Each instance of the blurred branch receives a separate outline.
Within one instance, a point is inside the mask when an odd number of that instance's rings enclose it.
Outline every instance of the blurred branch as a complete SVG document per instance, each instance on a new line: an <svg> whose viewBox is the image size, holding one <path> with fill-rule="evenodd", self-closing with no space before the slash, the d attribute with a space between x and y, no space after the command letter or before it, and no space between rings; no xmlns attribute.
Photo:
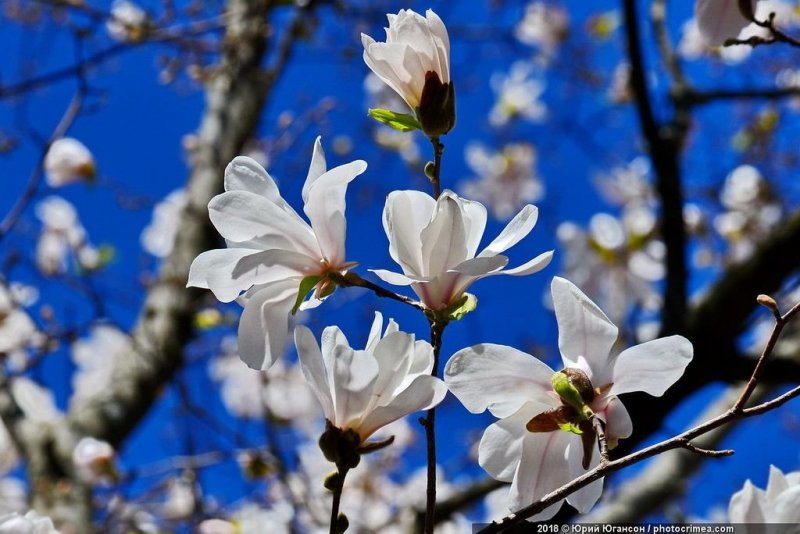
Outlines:
<svg viewBox="0 0 800 534"><path fill-rule="evenodd" d="M192 319L199 303L207 296L205 291L186 288L189 265L199 253L215 246L217 235L207 217L207 203L222 190L224 166L240 152L245 142L253 136L269 92L284 66L313 2L297 10L297 15L287 30L291 35L276 46L273 67L265 70L262 64L267 54L269 1L229 0L228 5L228 25L222 47L220 62L207 87L206 104L198 134L198 146L191 156L187 193L188 200L171 254L164 260L157 279L149 288L132 334L131 349L119 358L113 373L112 387L74 403L64 419L54 423L37 423L22 420L26 427L17 436L27 459L30 479L36 482L32 505L40 511L52 517L63 529L78 532L91 532L91 513L87 489L78 479L72 465L72 453L80 438L88 434L118 447L150 409L160 392L181 366L184 347L193 335ZM13 425L14 407L6 390L0 408Z"/></svg>
<svg viewBox="0 0 800 534"><path fill-rule="evenodd" d="M667 123L661 124L655 116L647 82L647 75L643 54L644 47L641 40L636 0L623 0L626 43L631 67L631 85L642 130L653 165L656 177L656 188L661 201L661 232L666 248L666 281L663 293L664 305L662 316L662 335L683 333L687 306L686 231L683 219L683 195L680 177L680 153L687 128L688 121L684 110L677 108L673 117Z"/></svg>

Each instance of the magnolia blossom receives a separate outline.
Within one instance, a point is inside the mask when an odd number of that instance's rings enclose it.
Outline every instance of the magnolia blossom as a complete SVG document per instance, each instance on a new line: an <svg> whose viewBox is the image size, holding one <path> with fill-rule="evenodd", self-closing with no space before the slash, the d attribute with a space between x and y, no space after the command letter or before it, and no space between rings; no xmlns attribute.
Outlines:
<svg viewBox="0 0 800 534"><path fill-rule="evenodd" d="M87 483L98 483L103 482L115 476L114 468L113 464L116 454L113 448L109 443L90 437L84 437L78 443L73 452L73 463L79 476Z"/></svg>
<svg viewBox="0 0 800 534"><path fill-rule="evenodd" d="M497 152L492 151L483 144L474 143L467 146L465 157L467 164L478 175L471 180L460 184L459 189L465 196L485 203L491 210L494 217L501 220L508 220L527 203L539 200L544 195L544 186L536 173L537 153L535 147L528 143L510 143Z"/></svg>
<svg viewBox="0 0 800 534"><path fill-rule="evenodd" d="M109 325L100 324L93 327L87 337L76 340L72 346L71 355L76 368L72 378L72 395L70 399L70 405L92 398L113 385L113 370L118 361L125 357L126 352L130 349L130 338L117 328Z"/></svg>
<svg viewBox="0 0 800 534"><path fill-rule="evenodd" d="M515 36L521 43L539 47L542 51L543 60L549 61L558 45L565 39L569 31L569 15L565 9L540 1L533 1L527 5L522 19L517 25L514 32Z"/></svg>
<svg viewBox="0 0 800 534"><path fill-rule="evenodd" d="M302 192L305 213L311 224L301 218L280 195L274 181L264 169L250 158L237 157L228 166L225 173L225 192L213 198L209 204L210 220L227 242L228 248L204 252L192 262L187 285L210 289L220 301L229 302L237 298L244 291L244 309L239 326L239 350L242 360L253 369L268 369L283 352L288 334L288 318L295 305L306 296L299 294L301 282L310 280L316 283L315 297L300 309L316 306L336 288L327 277L332 272L342 273L354 265L345 261L345 195L348 183L366 170L366 162L359 160L328 170L319 137L316 142L309 171Z"/></svg>
<svg viewBox="0 0 800 534"><path fill-rule="evenodd" d="M354 350L340 329L334 325L323 331L321 349L311 331L302 325L295 329L295 340L302 369L323 410L324 416L331 426L344 431L350 430L357 433L360 444L382 427L410 413L431 408L441 402L447 391L443 381L429 375L433 366L433 349L426 341L415 341L415 335L399 331L398 325L391 319L382 336L382 315L377 312L364 350Z"/></svg>
<svg viewBox="0 0 800 534"><path fill-rule="evenodd" d="M140 238L143 249L154 256L161 258L166 257L172 250L176 234L180 225L180 220L184 209L188 203L188 198L184 189L179 189L172 192L154 207L151 223L142 231Z"/></svg>
<svg viewBox="0 0 800 534"><path fill-rule="evenodd" d="M731 497L728 515L731 523L763 524L768 523L800 524L800 470L785 475L782 471L774 466L770 466L769 478L766 490L758 489L748 479L742 489Z"/></svg>
<svg viewBox="0 0 800 534"><path fill-rule="evenodd" d="M106 24L106 28L109 35L112 39L123 42L137 42L142 40L145 35L148 23L148 15L143 9L133 2L126 0L115 0L112 5L110 17Z"/></svg>
<svg viewBox="0 0 800 534"><path fill-rule="evenodd" d="M502 253L528 235L537 221L538 211L534 205L526 205L508 224L498 237L479 253L477 251L487 222L487 211L483 205L460 197L447 189L435 200L427 194L417 191L395 191L389 194L383 213L383 225L390 243L390 255L402 267L404 275L384 270L373 271L383 280L394 285L410 285L426 306L433 310L443 310L458 302L472 283L484 277L500 274L520 276L535 273L547 266L552 257L552 251L546 252L517 267L503 270L509 260Z"/></svg>
<svg viewBox="0 0 800 534"><path fill-rule="evenodd" d="M28 346L39 345L42 341L43 336L38 330L35 324L27 312L22 309L21 304L12 290L14 285L7 287L2 279L0 279L0 353L6 354L17 353Z"/></svg>
<svg viewBox="0 0 800 534"><path fill-rule="evenodd" d="M429 76L435 76L441 84L450 84L450 44L448 34L443 22L436 13L429 9L424 17L411 10L402 10L397 14L386 14L390 24L386 31L386 42L377 42L371 37L362 33L361 37L364 48L363 58L368 67L385 83L401 96L411 109L415 112L420 105L424 89Z"/></svg>
<svg viewBox="0 0 800 534"><path fill-rule="evenodd" d="M16 512L6 515L0 517L0 533L23 534L59 534L59 531L55 529L53 522L49 517L39 515L37 512L31 510L23 515Z"/></svg>
<svg viewBox="0 0 800 534"><path fill-rule="evenodd" d="M739 0L695 0L695 14L700 32L710 45L721 45L728 39L736 38L741 30L750 23L739 8ZM754 11L757 0L750 0L750 8Z"/></svg>
<svg viewBox="0 0 800 534"><path fill-rule="evenodd" d="M74 138L59 138L51 144L45 157L43 164L47 183L52 187L57 187L74 182L84 180L91 180L95 174L95 164L93 156L86 146Z"/></svg>
<svg viewBox="0 0 800 534"><path fill-rule="evenodd" d="M36 215L44 225L38 239L36 251L36 265L43 273L48 275L61 274L67 271L70 253L73 253L78 265L85 269L96 269L99 265L99 255L95 247L90 244L85 230L79 219L77 211L72 204L60 197L50 195L38 203L35 208Z"/></svg>
<svg viewBox="0 0 800 534"><path fill-rule="evenodd" d="M551 289L559 331L559 346L565 370L558 373L536 358L510 347L490 344L478 345L460 351L451 358L445 369L445 383L468 410L476 414L487 409L501 420L486 429L479 447L479 464L495 479L512 482L509 509L516 511L536 501L599 463L599 451L589 418L598 417L605 422L608 445L613 448L618 440L630 436L632 429L630 417L616 395L637 391L660 396L680 378L691 359L693 350L689 341L679 336L659 339L630 348L617 355L610 354L618 336L618 329L594 303L569 281L555 277ZM600 479L567 497L567 501L581 513L588 511L601 495L602 483ZM554 382L567 376L580 393L580 407L554 391ZM559 502L534 516L531 520L544 520L553 516L559 508Z"/></svg>
<svg viewBox="0 0 800 534"><path fill-rule="evenodd" d="M490 124L494 126L505 126L511 119L520 118L536 123L541 123L547 118L548 110L546 106L540 99L545 89L545 82L535 75L536 70L531 62L518 61L513 64L508 75L496 72L491 79L491 85L496 95L496 101L490 112L489 119Z"/></svg>

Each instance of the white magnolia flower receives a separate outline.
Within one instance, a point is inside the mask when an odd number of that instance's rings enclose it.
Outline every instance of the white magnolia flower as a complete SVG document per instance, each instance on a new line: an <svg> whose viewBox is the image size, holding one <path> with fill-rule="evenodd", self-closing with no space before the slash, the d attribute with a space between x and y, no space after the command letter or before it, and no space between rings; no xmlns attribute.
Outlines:
<svg viewBox="0 0 800 534"><path fill-rule="evenodd" d="M484 344L461 350L450 359L445 370L445 380L449 388L468 410L476 414L487 409L501 420L487 428L479 448L479 464L495 479L512 482L509 504L511 511L519 510L580 475L600 461L596 439L583 441L581 436L559 429L559 425L575 425L592 439L591 423L574 406L562 401L552 385L554 371L538 359L508 346ZM610 355L618 336L618 329L594 303L569 281L556 277L550 287L559 328L559 346L565 371L556 376L582 375L587 381L580 390L584 402L605 424L609 446L613 447L619 439L630 436L632 429L630 417L616 395L637 391L659 396L681 377L692 356L692 345L680 335L659 339L630 348L617 355ZM602 488L602 478L567 497L567 501L581 513L587 512L599 498ZM534 516L530 520L544 520L553 516L559 508L559 502Z"/></svg>
<svg viewBox="0 0 800 534"><path fill-rule="evenodd" d="M323 410L324 416L333 428L356 432L361 444L380 428L410 413L428 409L440 403L447 391L442 381L430 375L433 365L433 349L426 341L415 341L415 335L399 331L398 326L392 319L381 336L382 316L377 312L364 350L354 350L340 329L334 325L323 331L321 349L311 331L302 325L295 329L295 340L302 369Z"/></svg>
<svg viewBox="0 0 800 534"><path fill-rule="evenodd" d="M57 187L81 180L90 180L94 177L96 169L93 156L86 146L74 138L60 138L53 142L50 146L44 160L44 170L47 183L52 187Z"/></svg>
<svg viewBox="0 0 800 534"><path fill-rule="evenodd" d="M416 111L419 106L429 73L435 74L441 84L450 84L450 44L448 34L443 22L436 13L429 9L424 17L411 10L402 10L397 14L386 14L390 24L386 31L386 42L377 42L371 37L362 33L361 37L364 48L363 58L368 67L385 83L401 96L412 110Z"/></svg>
<svg viewBox="0 0 800 534"><path fill-rule="evenodd" d="M25 417L36 423L51 423L60 419L62 415L56 406L53 393L25 377L20 376L13 379L10 387L12 396Z"/></svg>
<svg viewBox="0 0 800 534"><path fill-rule="evenodd" d="M739 6L739 0L695 0L695 15L699 29L707 43L713 46L722 44L728 39L736 38L741 30L751 22L741 13ZM755 10L756 0L751 0L751 9Z"/></svg>
<svg viewBox="0 0 800 534"><path fill-rule="evenodd" d="M39 515L37 512L31 510L22 516L16 512L6 515L0 517L0 533L21 534L59 534L59 531L55 529L53 522L49 517Z"/></svg>
<svg viewBox="0 0 800 534"><path fill-rule="evenodd" d="M520 276L535 273L547 266L552 257L552 251L546 252L515 268L503 270L509 260L502 253L527 236L537 222L538 210L534 205L526 205L508 224L498 237L479 253L478 248L486 225L487 211L483 205L460 197L447 189L435 200L427 194L417 191L395 191L389 194L383 213L383 225L390 243L390 255L402 267L404 275L384 270L374 270L375 274L388 283L396 285L410 285L426 306L433 310L443 310L459 301L469 286L483 277L501 274Z"/></svg>
<svg viewBox="0 0 800 534"><path fill-rule="evenodd" d="M75 258L80 266L86 268L95 268L96 264L87 265L83 262L96 252L95 248L89 243L86 232L79 219L77 211L73 205L61 197L53 196L48 196L37 204L35 208L36 217L42 222L43 227L38 239L36 251L36 263L38 268L47 275L60 274L67 271L70 253L74 253Z"/></svg>
<svg viewBox="0 0 800 534"><path fill-rule="evenodd" d="M508 74L496 73L491 77L491 85L496 95L496 101L490 112L489 119L490 124L494 126L505 126L511 119L520 118L536 123L542 122L547 118L548 110L546 106L540 99L546 87L544 81L536 76L534 67L530 62L518 61L513 64Z"/></svg>
<svg viewBox="0 0 800 534"><path fill-rule="evenodd" d="M734 523L759 524L769 523L800 524L800 471L789 473L785 475L776 466L771 466L767 488L763 490L756 487L747 479L743 488L732 496L729 505L729 522Z"/></svg>
<svg viewBox="0 0 800 534"><path fill-rule="evenodd" d="M311 224L301 218L280 195L274 181L264 169L250 158L237 157L228 166L225 173L225 192L213 198L209 204L210 220L227 242L229 248L208 251L201 254L192 262L187 285L210 289L220 301L231 302L245 290L244 309L239 325L239 350L242 360L253 369L268 369L283 352L288 334L288 317L297 302L301 281L316 276L316 297L300 309L316 306L335 288L327 277L330 272L344 272L355 264L345 261L345 195L348 183L366 170L366 162L359 160L328 170L319 137L316 142L309 171L302 192L305 213Z"/></svg>
<svg viewBox="0 0 800 534"><path fill-rule="evenodd" d="M136 4L128 0L115 0L112 5L109 19L106 24L106 29L110 37L115 40L122 42L138 42L144 38L149 22L147 13L140 7Z"/></svg>
<svg viewBox="0 0 800 534"><path fill-rule="evenodd" d="M569 30L569 15L563 8L540 1L533 1L526 6L523 18L517 25L514 33L517 40L524 44L540 47L545 60L549 60L557 46L565 39Z"/></svg>
<svg viewBox="0 0 800 534"><path fill-rule="evenodd" d="M544 186L536 173L537 152L533 145L528 143L510 143L504 146L500 152L494 152L483 144L473 143L466 147L465 158L468 165L477 176L469 181L461 183L459 187L465 196L482 202L490 208L494 217L501 220L508 220L527 203L539 200L544 195Z"/></svg>
<svg viewBox="0 0 800 534"><path fill-rule="evenodd" d="M140 238L143 249L154 256L161 258L166 257L172 250L175 238L183 211L188 202L188 198L184 189L179 189L172 192L154 207L151 223L142 231Z"/></svg>
<svg viewBox="0 0 800 534"><path fill-rule="evenodd" d="M114 448L108 443L88 436L81 439L76 446L73 452L73 463L79 476L87 483L100 483L114 477L114 469L113 464L116 454Z"/></svg>
<svg viewBox="0 0 800 534"><path fill-rule="evenodd" d="M4 282L0 279L0 353L9 354L18 352L27 347L40 344L42 336L29 314L20 307L19 302L12 291L13 284L7 288Z"/></svg>
<svg viewBox="0 0 800 534"><path fill-rule="evenodd" d="M18 479L10 477L5 477L0 480L0 517L5 516L14 512L18 512L23 513L27 508L27 487Z"/></svg>

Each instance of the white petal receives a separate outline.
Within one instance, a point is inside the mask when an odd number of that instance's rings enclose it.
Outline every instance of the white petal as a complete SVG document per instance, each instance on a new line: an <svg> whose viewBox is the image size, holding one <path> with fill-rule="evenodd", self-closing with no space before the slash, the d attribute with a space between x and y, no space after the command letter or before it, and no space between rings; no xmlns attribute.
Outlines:
<svg viewBox="0 0 800 534"><path fill-rule="evenodd" d="M513 481L510 496L510 508L515 511L519 510L535 502L545 495L569 481L569 468L566 455L571 434L561 431L542 433L529 433L524 437L521 459L518 469ZM532 521L539 521L551 518L559 510L562 500L527 520Z"/></svg>
<svg viewBox="0 0 800 534"><path fill-rule="evenodd" d="M380 406L367 415L362 422L359 429L360 436L365 439L378 429L408 414L428 409L440 403L444 398L447 392L445 384L440 380L431 376L419 376L413 380L409 386L384 406Z"/></svg>
<svg viewBox="0 0 800 534"><path fill-rule="evenodd" d="M328 261L337 266L345 261L345 236L346 232L345 207L345 196L348 184L356 177L365 171L367 166L364 161L359 160L334 168L320 176L309 188L307 192L308 200L303 208L309 219L321 251Z"/></svg>
<svg viewBox="0 0 800 534"><path fill-rule="evenodd" d="M224 238L234 242L241 242L257 239L262 248L276 248L296 250L311 256L319 255L319 248L311 228L306 224L291 217L287 217L286 212L277 205L265 198L246 191L231 191L214 197L209 204L209 217L216 228Z"/></svg>
<svg viewBox="0 0 800 534"><path fill-rule="evenodd" d="M327 165L323 148L321 142L321 138L319 135L315 141L313 149L312 157L307 177L302 190L302 199L304 203L308 203L308 192L314 182L327 171Z"/></svg>
<svg viewBox="0 0 800 534"><path fill-rule="evenodd" d="M326 358L327 362L332 362L333 372L331 381L335 414L334 424L341 428L348 428L352 422L360 419L371 398L372 389L378 375L378 364L372 356L362 351L356 351L345 344L335 344L330 358Z"/></svg>
<svg viewBox="0 0 800 534"><path fill-rule="evenodd" d="M317 398L323 410L324 415L327 420L331 420L334 416L333 403L330 386L327 380L327 374L319 346L312 332L306 326L298 325L295 329L294 337L301 368L306 380Z"/></svg>
<svg viewBox="0 0 800 534"><path fill-rule="evenodd" d="M366 344L365 350L369 352L373 352L381 338L381 332L382 328L383 320L382 314L376 310L375 315L373 320L368 337L368 340Z"/></svg>
<svg viewBox="0 0 800 534"><path fill-rule="evenodd" d="M760 524L765 522L764 511L763 507L764 501L764 495L762 490L756 489L748 479L742 489L731 497L728 514L730 523L755 523Z"/></svg>
<svg viewBox="0 0 800 534"><path fill-rule="evenodd" d="M589 378L599 386L605 384L611 375L609 353L617 338L618 329L594 303L572 283L560 277L554 277L551 286L552 297L559 330L559 346L565 367L576 367L582 355L590 369L583 369L590 374Z"/></svg>
<svg viewBox="0 0 800 534"><path fill-rule="evenodd" d="M434 37L437 45L437 50L442 70L440 73L442 83L449 83L450 79L450 63L449 59L450 53L450 43L448 34L445 26L440 17L432 10L428 9L426 15L430 30Z"/></svg>
<svg viewBox="0 0 800 534"><path fill-rule="evenodd" d="M603 485L603 479L601 478L580 489L574 493L567 497L567 502L575 508L580 513L586 513L592 508L599 498L602 493ZM574 479L584 474L588 470L584 470L582 465L583 457L583 446L580 437L575 435L571 435L568 453L568 462L570 470L570 479ZM589 469L592 469L598 465L600 460L599 448L595 440Z"/></svg>
<svg viewBox="0 0 800 534"><path fill-rule="evenodd" d="M789 488L788 482L782 471L773 465L770 465L768 482L766 487L765 494L767 501L772 501Z"/></svg>
<svg viewBox="0 0 800 534"><path fill-rule="evenodd" d="M492 256L490 257L479 257L466 260L452 268L447 272L455 272L472 277L481 277L499 270L503 268L508 263L508 258L504 256Z"/></svg>
<svg viewBox="0 0 800 534"><path fill-rule="evenodd" d="M242 156L238 156L229 163L225 170L224 181L225 191L246 191L263 197L274 203L283 201L276 184L272 178L261 165L250 157Z"/></svg>
<svg viewBox="0 0 800 534"><path fill-rule="evenodd" d="M422 230L420 237L422 244L422 254L424 270L420 274L427 276L432 276L447 271L467 259L466 224L461 200L453 194L443 194L438 199L431 222Z"/></svg>
<svg viewBox="0 0 800 534"><path fill-rule="evenodd" d="M521 458L523 440L528 433L526 426L529 421L537 415L535 404L529 405L525 404L515 413L489 426L484 433L479 446L479 464L489 475L498 480L509 482L513 479Z"/></svg>
<svg viewBox="0 0 800 534"><path fill-rule="evenodd" d="M319 264L304 254L285 250L273 249L243 256L231 269L217 269L209 272L207 279L208 285L220 301L228 302L239 296L240 292L255 285L273 283L284 279L301 277L313 274L319 269ZM243 250L234 248L229 251Z"/></svg>
<svg viewBox="0 0 800 534"><path fill-rule="evenodd" d="M695 7L695 16L701 33L708 44L714 46L723 44L726 39L736 38L741 30L750 23L743 17L739 9L737 0L696 0Z"/></svg>
<svg viewBox="0 0 800 534"><path fill-rule="evenodd" d="M609 446L613 448L614 444L620 439L628 438L632 434L633 428L632 421L627 410L621 401L615 396L611 396L603 409L604 413L600 415L605 417L606 430Z"/></svg>
<svg viewBox="0 0 800 534"><path fill-rule="evenodd" d="M538 209L532 205L526 205L506 226L503 230L479 255L484 256L500 254L516 244L522 239L527 236L536 224L538 217Z"/></svg>
<svg viewBox="0 0 800 534"><path fill-rule="evenodd" d="M502 275L523 276L536 273L548 266L552 259L553 251L549 251L539 255L525 263L517 267L500 271L493 273L489 273L492 275Z"/></svg>
<svg viewBox="0 0 800 534"><path fill-rule="evenodd" d="M408 277L404 275L386 270L374 269L369 269L372 272L382 280L392 285L405 286L415 283L417 280Z"/></svg>
<svg viewBox="0 0 800 534"><path fill-rule="evenodd" d="M402 267L405 274L410 275L422 275L424 269L423 265L421 232L430 222L437 202L427 194L417 191L394 191L388 195L383 212L383 223L385 231L390 243L390 256Z"/></svg>
<svg viewBox="0 0 800 534"><path fill-rule="evenodd" d="M540 408L538 414L559 404L550 394L552 390L551 379L554 371L538 359L511 347L492 344L481 344L458 351L448 362L445 368L444 376L447 386L470 412L479 413L487 409L495 416L501 418L511 415L527 402L536 403Z"/></svg>
<svg viewBox="0 0 800 534"><path fill-rule="evenodd" d="M283 353L288 335L288 325L290 312L296 300L299 287L299 280L285 280L264 286L255 292L247 301L239 323L238 336L240 358L250 367L257 370L267 370Z"/></svg>
<svg viewBox="0 0 800 534"><path fill-rule="evenodd" d="M767 521L775 523L791 524L800 525L800 486L794 486L783 492L772 504L772 512L771 517L766 517Z"/></svg>
<svg viewBox="0 0 800 534"><path fill-rule="evenodd" d="M230 249L217 249L204 252L195 258L190 267L187 287L197 287L211 289L219 301L229 302L238 297L241 292L246 290L252 285L245 281L238 282L233 279L233 270L241 259L259 252L259 250L238 248ZM231 277L231 285L226 284L221 287L209 287L209 276L214 273L227 274Z"/></svg>
<svg viewBox="0 0 800 534"><path fill-rule="evenodd" d="M619 354L614 363L612 381L613 385L608 394L615 395L636 391L642 391L657 397L661 395L682 376L687 365L691 362L693 355L693 348L691 342L681 336L671 336L650 341L630 348Z"/></svg>
<svg viewBox="0 0 800 534"><path fill-rule="evenodd" d="M365 48L363 58L368 67L385 83L395 91L408 105L413 112L418 105L424 83L425 72L414 50L409 45L376 42L362 33L362 43Z"/></svg>
<svg viewBox="0 0 800 534"><path fill-rule="evenodd" d="M373 397L370 406L381 406L391 402L392 397L407 375L412 361L414 348L414 336L403 332L394 332L380 340L372 353L379 366L379 374L372 391Z"/></svg>

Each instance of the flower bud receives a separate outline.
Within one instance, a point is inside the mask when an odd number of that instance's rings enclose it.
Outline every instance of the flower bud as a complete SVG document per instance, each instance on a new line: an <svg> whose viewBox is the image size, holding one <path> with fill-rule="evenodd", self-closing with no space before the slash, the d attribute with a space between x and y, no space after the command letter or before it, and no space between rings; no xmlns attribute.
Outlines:
<svg viewBox="0 0 800 534"><path fill-rule="evenodd" d="M454 127L456 118L455 113L455 95L453 82L442 83L438 73L434 71L428 71L425 76L425 82L417 110L417 116L426 135L433 138L446 134Z"/></svg>
<svg viewBox="0 0 800 534"><path fill-rule="evenodd" d="M359 451L360 439L358 433L350 429L344 430L335 427L328 423L326 429L321 436L319 440L319 445L326 459L335 464L340 470L354 468L360 463L360 455Z"/></svg>
<svg viewBox="0 0 800 534"><path fill-rule="evenodd" d="M584 372L578 369L571 368L567 368L552 375L551 382L554 390L559 396L564 403L572 407L585 417L591 417L592 412L588 405L594 398L594 390L590 381Z"/></svg>

